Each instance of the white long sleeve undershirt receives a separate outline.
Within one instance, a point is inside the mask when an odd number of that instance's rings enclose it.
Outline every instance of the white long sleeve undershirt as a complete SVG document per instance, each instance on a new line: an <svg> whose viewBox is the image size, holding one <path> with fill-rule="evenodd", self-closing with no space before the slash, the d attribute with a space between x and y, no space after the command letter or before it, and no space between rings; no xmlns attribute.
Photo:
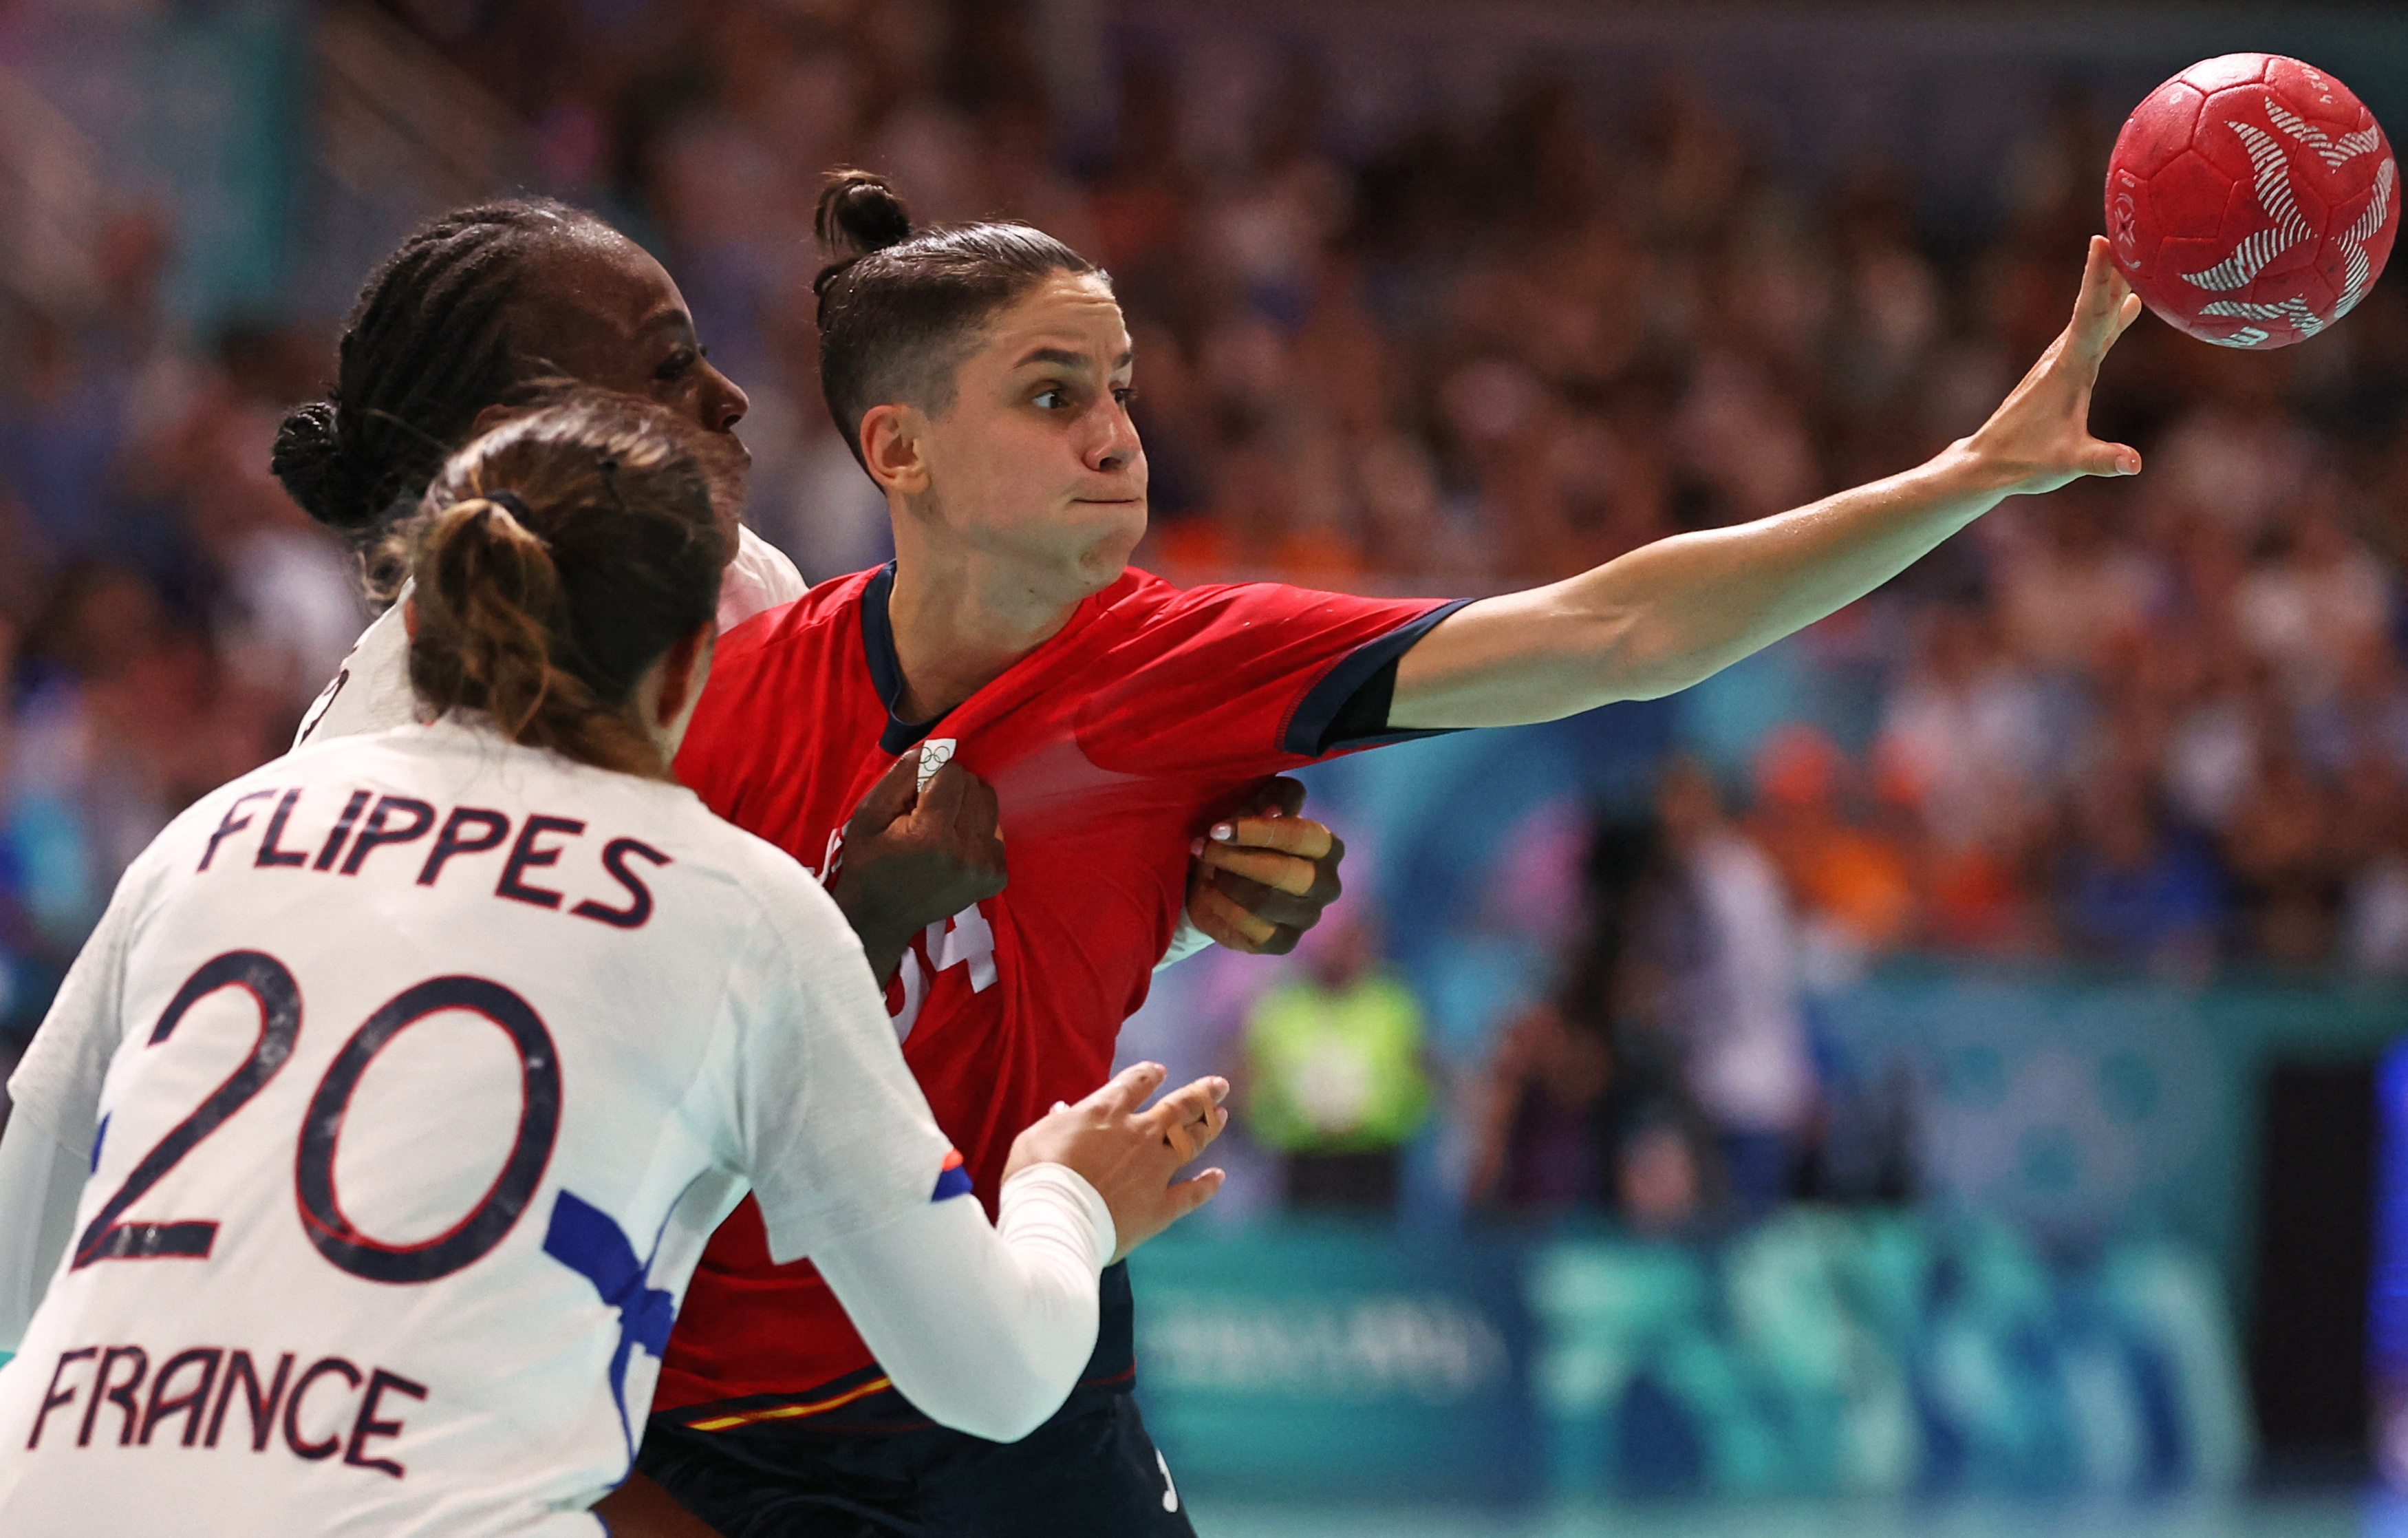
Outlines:
<svg viewBox="0 0 2408 1538"><path fill-rule="evenodd" d="M1111 1212L1090 1184L1066 1166L1041 1163L1019 1172L1003 1188L998 1224L991 1229L978 1202L966 1197L939 1201L811 1257L896 1388L932 1419L956 1430L998 1442L1018 1441L1047 1420L1063 1404L1093 1353L1099 1315L1097 1279L1118 1243Z"/></svg>
<svg viewBox="0 0 2408 1538"><path fill-rule="evenodd" d="M69 1243L76 1208L88 1170L88 1157L66 1149L21 1109L0 1132L0 1362L17 1352L38 1303Z"/></svg>
<svg viewBox="0 0 2408 1538"><path fill-rule="evenodd" d="M1043 1423L1066 1400L1093 1352L1098 1319L1097 1278L1118 1243L1111 1211L1088 1182L1064 1165L1040 1163L1016 1174L1003 1188L999 1223L991 1229L979 1203L965 1197L939 1201L824 1248L812 1258L897 1390L939 1424L995 1441L1015 1441ZM0 1362L15 1352L68 1244L87 1163L21 1113L0 1135Z"/></svg>

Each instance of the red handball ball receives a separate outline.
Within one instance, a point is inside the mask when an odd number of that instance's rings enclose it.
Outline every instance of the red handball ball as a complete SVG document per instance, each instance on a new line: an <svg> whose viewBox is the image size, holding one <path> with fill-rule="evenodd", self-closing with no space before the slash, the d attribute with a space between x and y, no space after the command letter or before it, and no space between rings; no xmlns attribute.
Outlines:
<svg viewBox="0 0 2408 1538"><path fill-rule="evenodd" d="M2398 171L2387 139L2369 110L2338 79L2293 58L2236 52L2199 63L2159 86L2133 111L2115 143L2106 184L2106 220L2115 262L2143 301L2165 321L2195 338L2231 348L2272 349L2301 341L2337 322L2363 297L2386 265L2399 223Z"/></svg>

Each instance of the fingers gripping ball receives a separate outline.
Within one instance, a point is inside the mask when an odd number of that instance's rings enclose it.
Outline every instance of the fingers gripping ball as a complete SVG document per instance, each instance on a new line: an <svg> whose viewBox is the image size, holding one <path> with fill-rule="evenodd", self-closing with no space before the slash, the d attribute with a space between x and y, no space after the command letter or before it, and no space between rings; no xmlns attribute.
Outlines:
<svg viewBox="0 0 2408 1538"><path fill-rule="evenodd" d="M2105 191L2107 229L2117 266L2153 311L2190 336L2230 348L2269 349L2301 341L2335 323L2364 296L2387 260L2399 222L2399 173L2389 144L2370 111L2335 78L2293 58L2237 52L2199 63L2158 87L2131 113L2114 149Z"/></svg>

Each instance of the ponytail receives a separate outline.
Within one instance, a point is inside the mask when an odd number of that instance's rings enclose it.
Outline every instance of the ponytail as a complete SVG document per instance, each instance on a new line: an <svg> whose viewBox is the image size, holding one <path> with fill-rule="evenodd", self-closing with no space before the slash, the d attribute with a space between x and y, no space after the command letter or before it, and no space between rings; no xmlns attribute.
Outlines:
<svg viewBox="0 0 2408 1538"><path fill-rule="evenodd" d="M823 295L828 283L853 262L871 252L899 244L914 234L909 209L897 192L882 177L865 170L845 167L829 173L814 208L813 230L817 240L834 260L814 278L814 296Z"/></svg>
<svg viewBox="0 0 2408 1538"><path fill-rule="evenodd" d="M410 539L417 624L408 656L412 687L431 710L478 712L517 743L552 749L580 762L658 779L668 775L649 731L631 708L637 683L681 640L711 619L726 549L686 426L655 407L605 392L583 390L479 438L452 459L429 493Z"/></svg>

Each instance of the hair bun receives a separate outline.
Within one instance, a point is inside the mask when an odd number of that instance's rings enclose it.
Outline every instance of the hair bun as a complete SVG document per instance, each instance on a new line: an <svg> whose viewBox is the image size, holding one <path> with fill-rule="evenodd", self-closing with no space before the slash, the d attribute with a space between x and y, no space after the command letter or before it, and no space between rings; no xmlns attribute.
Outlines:
<svg viewBox="0 0 2408 1538"><path fill-rule="evenodd" d="M280 426L271 453L270 469L296 503L314 519L339 529L358 529L372 524L381 510L372 505L351 467L343 438L343 425L337 405L329 399L308 402L287 414Z"/></svg>
<svg viewBox="0 0 2408 1538"><path fill-rule="evenodd" d="M891 185L879 174L856 168L844 168L829 172L814 211L813 229L821 244L837 261L849 260L902 242L913 233L908 208Z"/></svg>

